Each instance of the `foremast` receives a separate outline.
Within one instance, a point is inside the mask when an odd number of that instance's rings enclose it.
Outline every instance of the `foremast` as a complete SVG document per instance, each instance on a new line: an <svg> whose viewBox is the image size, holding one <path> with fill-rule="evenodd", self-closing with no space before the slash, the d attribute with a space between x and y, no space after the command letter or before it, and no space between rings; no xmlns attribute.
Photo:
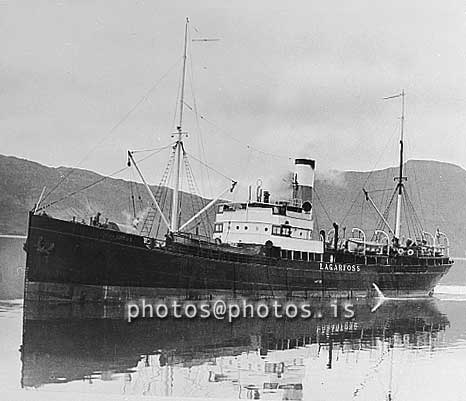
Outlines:
<svg viewBox="0 0 466 401"><path fill-rule="evenodd" d="M181 167L183 147L183 136L188 134L182 131L184 104L184 97L186 74L187 48L188 36L188 30L189 18L186 18L184 40L183 63L180 99L179 122L177 128L177 132L172 135L177 138L174 146L175 152L174 177L174 184L172 201L171 220L170 224L171 232L175 232L178 231L179 225L179 199L180 185Z"/></svg>
<svg viewBox="0 0 466 401"><path fill-rule="evenodd" d="M175 133L171 134L176 140L172 147L172 156L174 161L172 173L173 181L173 194L171 204L171 215L170 222L164 215L162 209L158 203L156 198L145 180L132 155L133 152L128 151L128 165L134 164L138 173L146 188L156 210L161 216L163 222L171 234L178 233L182 231L209 209L215 205L218 200L228 192L233 192L237 182L231 178L231 185L197 212L187 221L180 225L181 211L180 207L182 163L184 160L188 171L191 169L187 159L183 141L183 137L188 135L183 129L183 118L185 103L185 86L187 71L188 39L189 33L188 28L189 18L186 19L184 34L183 60L180 90L179 116L178 125ZM153 217L152 222L148 224L147 236L149 236L152 227ZM193 41L214 41L218 39L193 39ZM149 217L147 214L146 218L142 231L146 226L146 222ZM162 182L160 186L165 185L167 182ZM204 162L203 164L209 168Z"/></svg>

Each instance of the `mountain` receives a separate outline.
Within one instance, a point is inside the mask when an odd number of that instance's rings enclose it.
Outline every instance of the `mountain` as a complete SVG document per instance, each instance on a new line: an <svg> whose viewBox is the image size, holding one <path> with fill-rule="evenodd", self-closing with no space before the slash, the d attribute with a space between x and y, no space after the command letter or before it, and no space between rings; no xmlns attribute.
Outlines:
<svg viewBox="0 0 466 401"><path fill-rule="evenodd" d="M0 155L0 233L17 234L25 234L27 230L27 215L38 200L45 185L47 189L46 193L54 188L53 194L42 201L41 205L51 204L47 211L50 215L63 219L69 220L74 219L87 221L101 211L103 219L107 218L111 221L130 227L136 216L141 217L146 213L151 202L149 197L143 185L120 179L107 178L91 171L80 169L74 169L63 167L53 168L42 165L38 163L14 157ZM181 199L181 222L185 221L209 201L183 192ZM172 190L164 187L152 186L152 190L156 195L166 216L169 216ZM166 230L161 228L157 236L162 237ZM206 227L201 225L200 230L204 232Z"/></svg>
<svg viewBox="0 0 466 401"><path fill-rule="evenodd" d="M99 211L109 220L129 225L134 218L131 196L133 192L135 204L146 211L150 200L142 185L119 179L108 178L104 180L100 174L77 168L70 175L70 168L63 167L53 168L34 162L14 157L0 155L0 233L25 234L27 227L27 214L38 200L43 187L54 188L63 177L68 177L44 203L63 198L72 193L97 181L103 180L95 185L50 207L46 212L59 218L70 219L74 218L87 220ZM417 220L425 230L434 233L438 227L449 236L452 256L464 256L466 249L466 207L466 171L458 166L444 162L412 160L405 163L405 174L408 178L406 185L408 195L417 215ZM330 230L332 221L338 222L348 235L352 227L364 228L368 236L376 227L378 216L364 197L362 187L366 188L377 206L383 211L383 205L389 203L395 184L392 178L398 175L396 167L370 172L336 172L319 177L318 169L316 175L314 207L318 229ZM182 222L186 220L207 201L184 193L182 200ZM162 188L162 198L166 199L164 210L168 214L171 192L168 188ZM412 236L407 222L415 223L415 218L403 221L402 228L406 236ZM161 189L153 185L154 194ZM403 208L408 211L410 204L404 204ZM393 222L393 212L387 220ZM209 219L213 222L213 210ZM201 226L200 231L205 233L205 228ZM163 236L164 229L158 235Z"/></svg>
<svg viewBox="0 0 466 401"><path fill-rule="evenodd" d="M449 236L451 255L464 257L466 250L466 207L466 171L457 165L436 161L410 160L404 166L404 174L407 178L405 188L416 215L424 230L434 234L438 228ZM313 202L318 210L318 221L327 227L331 227L327 215L349 230L353 227L361 227L368 233L372 233L376 227L378 216L374 210L366 200L362 191L363 186L369 191L371 197L382 212L393 194L395 185L394 178L398 176L398 168L390 168L371 172L344 172L327 179L318 180L316 184L316 191L318 196L322 201L327 213L322 213L324 207L318 202ZM407 237L414 236L407 231L414 221L409 205L403 203L402 233ZM392 211L389 215L388 222L393 224L396 199L394 199ZM410 225L406 220L407 215L410 220Z"/></svg>

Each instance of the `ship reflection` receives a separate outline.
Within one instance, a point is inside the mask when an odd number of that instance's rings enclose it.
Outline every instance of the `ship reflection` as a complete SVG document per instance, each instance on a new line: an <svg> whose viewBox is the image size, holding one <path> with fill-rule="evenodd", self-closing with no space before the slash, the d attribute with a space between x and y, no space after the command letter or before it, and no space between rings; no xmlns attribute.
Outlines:
<svg viewBox="0 0 466 401"><path fill-rule="evenodd" d="M302 400L304 392L312 392L313 375L319 370L321 375L332 370L335 359L345 355L356 355L353 364L357 363L358 352L400 346L411 348L427 347L432 351L449 322L446 316L439 312L433 299L384 303L374 312L370 312L373 306L365 301L354 302L355 316L349 319L324 313L322 318L300 319L238 319L232 322L210 319L140 319L128 324L122 317L122 305L111 309L107 306L57 305L27 302L24 307L24 318L22 356L22 387L38 387L59 383L62 387L72 382L92 383L96 381L117 383L116 390L123 394L222 397L235 397L243 399L273 399ZM324 311L329 312L328 302L317 305Z"/></svg>

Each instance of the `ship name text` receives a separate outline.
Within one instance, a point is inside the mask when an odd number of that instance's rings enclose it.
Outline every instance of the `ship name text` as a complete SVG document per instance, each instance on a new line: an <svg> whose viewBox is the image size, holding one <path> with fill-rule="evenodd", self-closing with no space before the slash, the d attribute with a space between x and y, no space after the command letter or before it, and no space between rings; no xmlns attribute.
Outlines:
<svg viewBox="0 0 466 401"><path fill-rule="evenodd" d="M360 272L360 266L354 264L328 263L324 262L320 262L319 265L320 270L336 271L343 272Z"/></svg>

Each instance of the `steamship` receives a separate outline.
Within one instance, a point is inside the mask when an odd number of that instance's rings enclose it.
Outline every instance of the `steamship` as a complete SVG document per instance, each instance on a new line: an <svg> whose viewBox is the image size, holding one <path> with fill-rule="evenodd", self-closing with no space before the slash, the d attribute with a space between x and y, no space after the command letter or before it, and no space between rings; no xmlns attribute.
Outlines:
<svg viewBox="0 0 466 401"><path fill-rule="evenodd" d="M353 228L349 236L343 235L337 223L329 232L315 230L313 200L315 161L309 158L296 158L292 189L288 200L273 199L273 195L259 187L243 202L228 202L223 199L236 188L233 180L228 188L183 223L180 217L181 173L186 157L183 126L184 94L188 37L188 21L186 21L179 117L170 159L173 186L170 218L149 186L138 165L134 152L128 152L128 165L136 170L152 202L150 210L139 228L132 232L115 223L101 222L98 216L85 223L54 218L40 201L30 213L26 245L25 298L77 302L120 301L138 296L153 297L168 295L187 297L211 297L217 294L254 297L281 296L325 297L330 296L354 297L379 295L402 296L428 296L453 263L449 256L448 237L439 231L434 235L423 231L413 238L405 239L401 232L402 199L404 195L403 154L404 91L398 95L402 102L399 173L393 195L396 200L395 222L390 224L387 213L382 213L366 190L365 197L379 215L382 225L371 237L359 228ZM213 236L206 237L189 229L209 211L216 208ZM164 237L154 235L152 228L156 215L165 233Z"/></svg>

